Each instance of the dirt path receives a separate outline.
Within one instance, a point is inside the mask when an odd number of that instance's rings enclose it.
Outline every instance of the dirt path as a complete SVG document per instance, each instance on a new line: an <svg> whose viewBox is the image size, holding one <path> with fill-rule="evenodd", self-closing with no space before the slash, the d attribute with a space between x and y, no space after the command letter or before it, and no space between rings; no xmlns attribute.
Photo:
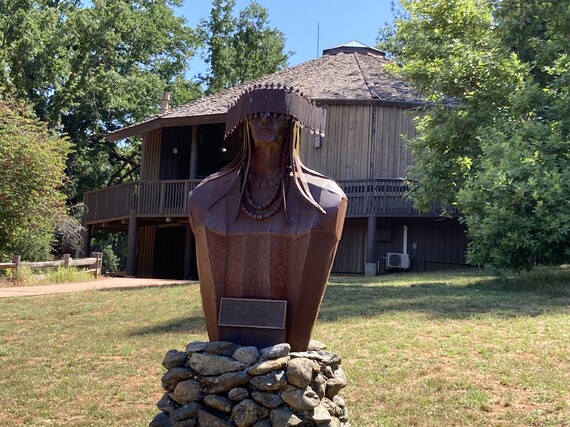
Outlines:
<svg viewBox="0 0 570 427"><path fill-rule="evenodd" d="M179 285L190 282L188 281L167 279L119 278L103 278L90 282L72 283L62 284L46 285L27 287L16 287L0 288L0 298L20 296L32 296L65 293L93 290L120 289L128 289L153 286Z"/></svg>

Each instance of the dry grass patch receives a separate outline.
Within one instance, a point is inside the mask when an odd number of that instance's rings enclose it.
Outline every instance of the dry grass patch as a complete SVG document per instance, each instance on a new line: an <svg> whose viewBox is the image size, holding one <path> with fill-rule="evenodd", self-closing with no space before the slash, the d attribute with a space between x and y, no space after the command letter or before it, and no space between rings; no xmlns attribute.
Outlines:
<svg viewBox="0 0 570 427"><path fill-rule="evenodd" d="M503 282L482 271L447 272L440 274L399 274L376 278L332 277L313 336L343 357L343 367L351 384L340 394L347 400L352 426L570 426L570 273L566 267L540 270ZM167 349L183 349L189 341L206 339L197 283L181 287L83 293L0 300L0 425L146 426L157 410L154 405L161 396L160 379L164 371L160 364Z"/></svg>

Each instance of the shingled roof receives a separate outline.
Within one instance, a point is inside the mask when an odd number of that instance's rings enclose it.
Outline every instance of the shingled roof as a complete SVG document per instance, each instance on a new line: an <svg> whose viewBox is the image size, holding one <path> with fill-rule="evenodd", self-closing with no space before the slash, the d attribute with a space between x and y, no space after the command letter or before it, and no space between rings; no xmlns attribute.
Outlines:
<svg viewBox="0 0 570 427"><path fill-rule="evenodd" d="M139 135L147 131L164 127L219 122L223 122L229 105L249 86L272 84L293 87L315 102L324 104L345 103L366 103L377 102L415 106L423 104L421 97L411 89L411 87L386 71L385 66L390 62L381 51L363 45L359 47L353 42L324 51L323 56L229 89L168 110L138 123L109 134L108 139L112 141L134 135Z"/></svg>

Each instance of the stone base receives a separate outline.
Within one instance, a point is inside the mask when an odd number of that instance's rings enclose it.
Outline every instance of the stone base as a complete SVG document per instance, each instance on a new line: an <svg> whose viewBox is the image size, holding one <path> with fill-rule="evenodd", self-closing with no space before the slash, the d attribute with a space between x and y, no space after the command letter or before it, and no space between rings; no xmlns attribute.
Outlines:
<svg viewBox="0 0 570 427"><path fill-rule="evenodd" d="M165 392L157 406L161 412L151 421L150 427L234 426L275 427L296 426L349 427L347 407L339 392L346 384L346 378L340 366L341 358L333 353L311 347L305 352L291 352L289 344L280 344L259 350L255 347L245 347L227 342L191 342L184 351L169 350L162 362L167 371L160 381Z"/></svg>

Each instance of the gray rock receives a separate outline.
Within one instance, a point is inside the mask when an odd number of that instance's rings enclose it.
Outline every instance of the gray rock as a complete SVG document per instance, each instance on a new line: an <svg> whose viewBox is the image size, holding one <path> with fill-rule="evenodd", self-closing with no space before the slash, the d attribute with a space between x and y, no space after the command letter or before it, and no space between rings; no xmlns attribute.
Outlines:
<svg viewBox="0 0 570 427"><path fill-rule="evenodd" d="M190 402L192 403L187 404L174 411L170 415L170 420L174 423L176 423L191 419L192 418L196 418L200 409L201 409L201 405L195 402Z"/></svg>
<svg viewBox="0 0 570 427"><path fill-rule="evenodd" d="M213 377L204 377L200 383L205 393L217 394L227 392L232 389L241 385L244 385L249 383L251 376L243 371L238 372L232 372Z"/></svg>
<svg viewBox="0 0 570 427"><path fill-rule="evenodd" d="M314 409L313 413L310 418L312 420L317 424L319 425L327 423L331 423L332 417L327 408L322 402L321 404L315 408Z"/></svg>
<svg viewBox="0 0 570 427"><path fill-rule="evenodd" d="M261 362L248 368L247 371L250 375L263 375L273 371L282 369L286 367L289 361L289 357L280 357L282 358L273 359Z"/></svg>
<svg viewBox="0 0 570 427"><path fill-rule="evenodd" d="M339 419L340 421L344 422L348 422L348 409L344 400L341 396L337 395L336 395L333 400L336 406L337 410L336 409L335 414Z"/></svg>
<svg viewBox="0 0 570 427"><path fill-rule="evenodd" d="M306 350L311 351L326 350L327 348L326 344L323 343L317 340L312 340L312 338L309 342L308 349Z"/></svg>
<svg viewBox="0 0 570 427"><path fill-rule="evenodd" d="M350 427L350 425L348 424L342 424L338 418L331 418L331 421L327 424L324 426L329 427Z"/></svg>
<svg viewBox="0 0 570 427"><path fill-rule="evenodd" d="M149 427L172 427L172 424L167 414L163 412L158 413L149 424Z"/></svg>
<svg viewBox="0 0 570 427"><path fill-rule="evenodd" d="M216 427L231 427L235 426L226 418L219 417L213 414L203 410L198 410L198 418L199 426Z"/></svg>
<svg viewBox="0 0 570 427"><path fill-rule="evenodd" d="M263 412L262 408L251 399L245 399L233 408L231 414L231 418L234 423L239 427L249 427L259 420L263 416Z"/></svg>
<svg viewBox="0 0 570 427"><path fill-rule="evenodd" d="M194 379L179 382L174 390L170 395L170 397L180 404L187 404L201 399L203 395L202 392L199 381Z"/></svg>
<svg viewBox="0 0 570 427"><path fill-rule="evenodd" d="M306 388L311 382L313 375L313 371L315 363L314 361L309 359L303 358L294 358L289 361L287 368L287 376L289 383L296 386L300 388Z"/></svg>
<svg viewBox="0 0 570 427"><path fill-rule="evenodd" d="M332 365L337 366L341 364L341 357L333 353L323 350L316 350L314 351L298 352L294 352L289 355L293 358L302 357L307 358L321 362L327 365Z"/></svg>
<svg viewBox="0 0 570 427"><path fill-rule="evenodd" d="M268 419L264 419L256 422L253 426L254 427L272 427L272 424L270 420Z"/></svg>
<svg viewBox="0 0 570 427"><path fill-rule="evenodd" d="M176 367L171 369L170 369L165 373L161 379L161 383L164 390L168 392L173 391L177 384L181 381L189 379L193 377L195 373L190 370L191 369Z"/></svg>
<svg viewBox="0 0 570 427"><path fill-rule="evenodd" d="M320 404L320 400L317 394L310 388L302 389L295 387L291 385L287 385L281 393L280 395L283 400L290 406L295 410L303 411L312 409L316 407Z"/></svg>
<svg viewBox="0 0 570 427"><path fill-rule="evenodd" d="M240 347L233 353L232 357L237 360L247 365L251 365L256 361L259 356L259 351L256 347L252 346L245 347Z"/></svg>
<svg viewBox="0 0 570 427"><path fill-rule="evenodd" d="M321 399L325 396L327 379L324 375L320 374L316 374L311 383L311 388L316 392L320 399Z"/></svg>
<svg viewBox="0 0 570 427"><path fill-rule="evenodd" d="M270 408L277 408L283 401L279 395L274 393L270 393L261 391L252 391L252 397L256 402L265 407Z"/></svg>
<svg viewBox="0 0 570 427"><path fill-rule="evenodd" d="M334 378L334 372L331 366L325 366L323 370L324 375L328 378Z"/></svg>
<svg viewBox="0 0 570 427"><path fill-rule="evenodd" d="M215 410L225 413L230 413L231 409L232 409L232 405L231 401L227 398L213 394L204 397L204 404L208 407Z"/></svg>
<svg viewBox="0 0 570 427"><path fill-rule="evenodd" d="M327 380L326 387L326 392L325 394L327 398L332 399L339 393L341 389L347 385L347 380L345 375L342 369L338 368L334 373L334 377Z"/></svg>
<svg viewBox="0 0 570 427"><path fill-rule="evenodd" d="M284 370L280 370L278 371L274 371L264 375L254 377L250 380L250 384L254 386L256 389L264 391L280 391L287 383L287 379Z"/></svg>
<svg viewBox="0 0 570 427"><path fill-rule="evenodd" d="M262 349L260 353L262 360L273 359L288 356L291 350L290 344L286 343L282 343L273 346Z"/></svg>
<svg viewBox="0 0 570 427"><path fill-rule="evenodd" d="M158 409L168 414L177 409L179 405L175 404L177 403L171 399L168 393L169 392L165 392L162 397L156 405Z"/></svg>
<svg viewBox="0 0 570 427"><path fill-rule="evenodd" d="M193 353L189 358L188 363L194 370L203 375L217 375L230 372L238 371L244 367L243 363L228 357L207 353Z"/></svg>
<svg viewBox="0 0 570 427"><path fill-rule="evenodd" d="M197 352L202 352L207 344L209 343L207 342L196 341L189 343L186 347L185 352L190 355Z"/></svg>
<svg viewBox="0 0 570 427"><path fill-rule="evenodd" d="M167 352L162 362L162 364L166 369L170 369L176 367L183 367L187 360L188 356L186 352L183 352L173 349Z"/></svg>
<svg viewBox="0 0 570 427"><path fill-rule="evenodd" d="M284 407L279 407L281 408L273 409L270 413L270 419L273 426L279 427L283 427L296 426L300 425L304 422L298 417L288 408Z"/></svg>
<svg viewBox="0 0 570 427"><path fill-rule="evenodd" d="M335 403L331 400L326 397L322 399L321 403L328 411L331 416L337 416L337 413L340 413L340 410Z"/></svg>
<svg viewBox="0 0 570 427"><path fill-rule="evenodd" d="M245 399L249 397L249 393L247 389L239 387L238 387L231 389L228 393L228 398L233 401L240 401Z"/></svg>
<svg viewBox="0 0 570 427"><path fill-rule="evenodd" d="M214 354L226 356L232 356L235 352L240 346L234 343L222 341L212 342L206 343L204 347L203 346L203 351Z"/></svg>
<svg viewBox="0 0 570 427"><path fill-rule="evenodd" d="M190 419L178 422L173 424L173 427L195 427L197 424L197 420L196 418L192 418Z"/></svg>

